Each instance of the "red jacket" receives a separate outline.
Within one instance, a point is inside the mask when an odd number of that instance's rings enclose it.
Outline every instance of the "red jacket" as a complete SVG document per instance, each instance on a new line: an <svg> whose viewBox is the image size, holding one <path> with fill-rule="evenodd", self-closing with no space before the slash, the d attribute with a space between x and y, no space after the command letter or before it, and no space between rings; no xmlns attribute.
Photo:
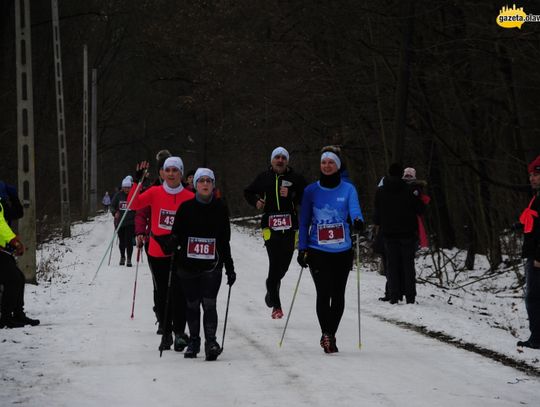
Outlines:
<svg viewBox="0 0 540 407"><path fill-rule="evenodd" d="M159 244L153 236L162 236L169 235L171 232L176 212L182 203L194 198L194 193L184 188L176 194L171 194L167 192L162 185L158 186L152 186L142 193L136 196L131 205L130 209L137 210L150 206L151 214L151 236L149 246L149 255L155 257L167 257ZM137 187L137 183L133 183L127 199L129 203Z"/></svg>

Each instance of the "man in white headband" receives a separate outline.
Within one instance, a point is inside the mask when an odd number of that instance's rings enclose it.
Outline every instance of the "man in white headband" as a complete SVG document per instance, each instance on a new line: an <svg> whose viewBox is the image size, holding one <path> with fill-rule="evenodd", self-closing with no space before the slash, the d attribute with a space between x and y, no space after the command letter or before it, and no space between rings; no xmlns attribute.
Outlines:
<svg viewBox="0 0 540 407"><path fill-rule="evenodd" d="M243 192L248 203L263 213L261 224L264 239L269 259L269 270L266 282L267 292L265 298L266 305L272 309L272 319L278 319L283 317L279 293L280 283L288 269L293 255L298 227L298 209L306 183L304 177L297 173L289 166L289 152L281 146L274 149L270 156L270 168L258 175L255 179Z"/></svg>

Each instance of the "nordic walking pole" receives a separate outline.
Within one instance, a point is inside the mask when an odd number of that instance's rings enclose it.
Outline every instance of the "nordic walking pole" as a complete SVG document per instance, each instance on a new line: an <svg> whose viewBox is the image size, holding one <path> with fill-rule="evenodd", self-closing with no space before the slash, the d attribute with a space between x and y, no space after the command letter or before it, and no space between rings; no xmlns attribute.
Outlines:
<svg viewBox="0 0 540 407"><path fill-rule="evenodd" d="M112 255L112 250L113 252L112 248L109 252L108 266L110 266ZM113 236L113 241L112 245L114 248L114 242L116 235L116 230L115 233Z"/></svg>
<svg viewBox="0 0 540 407"><path fill-rule="evenodd" d="M360 296L360 258L359 247L360 249L359 240L359 234L356 234L356 245L355 243L356 248L355 259L356 266L357 282L357 292L358 314L358 347L360 350L362 346L361 335L361 319Z"/></svg>
<svg viewBox="0 0 540 407"><path fill-rule="evenodd" d="M139 247L137 251L136 262L136 269L134 287L132 304L131 315L130 319L134 319L134 310L136 293L137 283L138 272L139 262L142 256L141 255L141 248Z"/></svg>
<svg viewBox="0 0 540 407"><path fill-rule="evenodd" d="M290 308L287 317L286 321L281 338L279 344L280 348L282 345L283 341L288 324L292 311L299 286L301 277L304 269L304 267L302 267L300 272L299 275L295 289L293 295Z"/></svg>
<svg viewBox="0 0 540 407"><path fill-rule="evenodd" d="M163 326L163 330L161 342L162 344L164 339L167 334L168 320L168 313L170 298L171 287L172 275L175 263L175 257L174 252L171 258L171 262L169 272L166 299ZM163 349L160 343L159 351L160 349L160 358L162 357Z"/></svg>
<svg viewBox="0 0 540 407"><path fill-rule="evenodd" d="M91 286L97 277L98 273L101 268L107 254L108 250L112 250L112 246L115 236L122 225L124 220L125 219L134 199L139 191L142 185L142 181L146 178L147 169L145 169L141 178L140 182L137 186L135 191L128 204L120 221L113 234L113 236L101 260L93 278L90 283Z"/></svg>
<svg viewBox="0 0 540 407"><path fill-rule="evenodd" d="M226 331L228 316L229 306L230 302L231 290L232 286L230 284L229 286L227 300L225 317L224 322L223 335L222 339L222 343L221 347L220 354L223 352L224 346L225 335Z"/></svg>

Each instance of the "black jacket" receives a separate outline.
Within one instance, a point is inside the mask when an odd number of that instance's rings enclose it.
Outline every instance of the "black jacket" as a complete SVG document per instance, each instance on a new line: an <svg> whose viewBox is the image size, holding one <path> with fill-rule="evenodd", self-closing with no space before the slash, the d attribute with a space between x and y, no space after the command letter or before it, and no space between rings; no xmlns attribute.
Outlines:
<svg viewBox="0 0 540 407"><path fill-rule="evenodd" d="M424 203L417 197L413 193L410 187L401 178L395 177L385 177L383 186L378 189L375 196L374 219L375 225L379 225L383 237L396 238L411 238L417 236L418 224L417 215L422 214L425 208Z"/></svg>
<svg viewBox="0 0 540 407"><path fill-rule="evenodd" d="M178 241L180 246L180 250L177 256L177 262L180 270L190 272L211 271L224 264L227 271L233 271L233 261L231 256L230 239L231 234L228 210L222 200L214 198L211 202L207 204L200 202L195 198L183 203L176 212L175 219L172 229L172 235L178 236ZM192 243L201 239L215 239L215 255L213 259L208 259L192 258L188 257L188 245L191 237ZM200 253L197 249L195 253Z"/></svg>
<svg viewBox="0 0 540 407"><path fill-rule="evenodd" d="M300 204L302 200L303 192L307 184L303 176L297 173L291 168L287 166L287 170L284 174L279 175L273 171L271 166L267 171L260 173L252 183L244 189L244 194L245 198L250 205L256 206L256 202L260 199L265 199L265 204L264 213L261 222L261 227L264 228L268 227L268 219L269 215L281 213L286 213L291 214L292 226L294 230L298 229L298 213L297 208ZM283 197L279 196L279 189L284 183L289 189L288 197Z"/></svg>
<svg viewBox="0 0 540 407"><path fill-rule="evenodd" d="M539 216L534 218L533 228L530 233L524 233L524 236L522 250L522 258L532 258L537 261L540 261L540 196L540 192L537 192L535 200L531 206L531 209L537 211Z"/></svg>
<svg viewBox="0 0 540 407"><path fill-rule="evenodd" d="M128 195L124 191L120 190L114 196L111 202L111 211L114 215L119 210L121 219L124 214L125 210L121 208L126 208L128 203L127 199ZM129 210L127 215L122 224L122 226L130 226L135 224L134 220L136 212L132 210Z"/></svg>

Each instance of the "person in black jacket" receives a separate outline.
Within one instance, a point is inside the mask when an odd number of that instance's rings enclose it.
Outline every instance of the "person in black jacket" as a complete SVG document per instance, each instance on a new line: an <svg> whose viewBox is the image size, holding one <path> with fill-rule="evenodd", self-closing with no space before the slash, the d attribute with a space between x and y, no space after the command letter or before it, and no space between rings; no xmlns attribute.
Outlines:
<svg viewBox="0 0 540 407"><path fill-rule="evenodd" d="M272 309L272 319L278 319L283 317L279 293L280 283L288 269L293 255L298 231L298 218L299 208L306 183L305 178L288 166L289 154L284 147L276 147L271 154L271 167L266 171L260 173L252 183L244 189L244 196L248 203L263 212L261 226L269 260L269 269L266 284L267 291L265 297L266 305Z"/></svg>
<svg viewBox="0 0 540 407"><path fill-rule="evenodd" d="M125 265L128 267L132 267L132 257L135 232L135 211L129 210L121 226L118 230L119 249L121 254L120 265ZM132 183L131 176L126 176L122 182L122 189L114 195L111 204L111 210L113 214L115 228L117 227L124 214L127 209L128 203L127 199ZM127 253L127 262L126 259L126 251Z"/></svg>
<svg viewBox="0 0 540 407"><path fill-rule="evenodd" d="M519 220L523 224L524 230L524 234L522 250L522 257L526 259L525 266L525 276L526 280L525 297L525 304L529 320L530 336L526 341L517 341L517 346L540 349L540 155L528 165L529 178L534 194L528 206L522 213Z"/></svg>
<svg viewBox="0 0 540 407"><path fill-rule="evenodd" d="M216 340L216 334L218 319L216 307L216 300L221 283L223 266L225 266L228 285L232 286L236 279L230 245L230 225L228 211L223 201L213 196L215 177L213 171L207 168L199 168L194 175L195 198L182 204L176 213L172 231L179 248L177 273L181 280L187 304L186 315L190 333L187 349L184 354L184 358L195 358L200 350L200 310L201 304L204 312L203 325L205 337L205 348L206 360L215 360L221 352L220 346Z"/></svg>
<svg viewBox="0 0 540 407"><path fill-rule="evenodd" d="M374 223L384 242L384 250L386 257L386 268L387 286L390 303L395 304L405 295L407 303L411 304L415 303L416 291L416 283L414 259L417 242L417 215L423 213L425 205L412 191L402 178L403 170L401 164L393 163L389 169L389 173L382 186L378 188L375 196L374 215Z"/></svg>

